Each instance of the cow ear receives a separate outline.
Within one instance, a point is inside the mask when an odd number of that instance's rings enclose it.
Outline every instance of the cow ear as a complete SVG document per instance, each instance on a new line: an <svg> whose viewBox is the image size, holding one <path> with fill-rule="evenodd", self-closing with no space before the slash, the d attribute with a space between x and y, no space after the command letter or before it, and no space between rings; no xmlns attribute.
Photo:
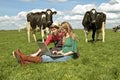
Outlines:
<svg viewBox="0 0 120 80"><path fill-rule="evenodd" d="M53 14L57 14L56 10L55 12L54 10Z"/></svg>

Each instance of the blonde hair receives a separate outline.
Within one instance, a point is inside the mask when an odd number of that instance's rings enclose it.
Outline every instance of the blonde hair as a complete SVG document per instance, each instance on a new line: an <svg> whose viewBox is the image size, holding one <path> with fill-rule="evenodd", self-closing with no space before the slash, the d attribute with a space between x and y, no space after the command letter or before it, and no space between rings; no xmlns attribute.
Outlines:
<svg viewBox="0 0 120 80"><path fill-rule="evenodd" d="M72 27L68 22L65 21L61 23L61 28L66 30L71 38L75 40L77 39L76 36L76 35L73 30Z"/></svg>

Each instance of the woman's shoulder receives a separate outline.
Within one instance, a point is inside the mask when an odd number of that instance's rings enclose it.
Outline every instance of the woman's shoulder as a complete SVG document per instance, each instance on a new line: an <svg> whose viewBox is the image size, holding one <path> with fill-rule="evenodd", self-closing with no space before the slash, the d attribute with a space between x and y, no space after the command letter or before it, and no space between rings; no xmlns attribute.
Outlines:
<svg viewBox="0 0 120 80"><path fill-rule="evenodd" d="M70 37L69 40L73 43L77 43L77 40Z"/></svg>
<svg viewBox="0 0 120 80"><path fill-rule="evenodd" d="M76 41L76 40L70 37L65 38L71 40Z"/></svg>
<svg viewBox="0 0 120 80"><path fill-rule="evenodd" d="M78 42L76 40L71 38L72 37L69 37L65 39L71 42Z"/></svg>

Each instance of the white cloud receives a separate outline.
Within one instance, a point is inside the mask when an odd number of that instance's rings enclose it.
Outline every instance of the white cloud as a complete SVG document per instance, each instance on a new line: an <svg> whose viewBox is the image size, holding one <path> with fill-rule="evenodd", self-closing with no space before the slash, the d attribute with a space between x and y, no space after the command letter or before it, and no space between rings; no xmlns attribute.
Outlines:
<svg viewBox="0 0 120 80"><path fill-rule="evenodd" d="M0 19L0 29L6 30L17 29L18 29L19 26L24 25L25 25L26 19L26 13L28 12L20 12L20 14L19 12L17 16L7 16L9 15L1 16Z"/></svg>
<svg viewBox="0 0 120 80"><path fill-rule="evenodd" d="M109 3L111 4L115 4L120 3L120 0L110 0Z"/></svg>
<svg viewBox="0 0 120 80"><path fill-rule="evenodd" d="M69 21L76 20L81 20L82 18L82 16L80 15L75 15L73 16L67 15L62 18L65 20L71 20Z"/></svg>
<svg viewBox="0 0 120 80"><path fill-rule="evenodd" d="M120 14L114 13L107 13L106 12L108 21L110 19L111 20L120 18Z"/></svg>
<svg viewBox="0 0 120 80"><path fill-rule="evenodd" d="M95 8L97 7L93 4L89 4L85 5L76 5L72 10L72 12L76 14L76 13L79 14L83 14L87 11L92 10L90 9Z"/></svg>
<svg viewBox="0 0 120 80"><path fill-rule="evenodd" d="M120 6L120 3L114 4L106 3L102 3L98 8L101 10L108 12L116 12L120 11L120 7L119 9Z"/></svg>

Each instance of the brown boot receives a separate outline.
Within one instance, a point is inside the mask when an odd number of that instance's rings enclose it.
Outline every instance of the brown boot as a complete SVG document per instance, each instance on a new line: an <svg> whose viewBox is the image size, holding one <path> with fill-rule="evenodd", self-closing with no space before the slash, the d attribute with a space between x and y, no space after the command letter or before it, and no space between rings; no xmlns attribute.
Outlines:
<svg viewBox="0 0 120 80"><path fill-rule="evenodd" d="M13 54L16 58L18 62L19 63L23 66L25 63L24 62L19 55L18 56L15 50L13 53Z"/></svg>
<svg viewBox="0 0 120 80"><path fill-rule="evenodd" d="M15 52L17 52L17 55L19 55L23 61L26 61L35 63L42 62L42 58L39 56L34 57L25 55L22 53L21 53L19 49Z"/></svg>
<svg viewBox="0 0 120 80"><path fill-rule="evenodd" d="M22 60L35 63L42 62L42 58L39 56L34 57L21 55Z"/></svg>

